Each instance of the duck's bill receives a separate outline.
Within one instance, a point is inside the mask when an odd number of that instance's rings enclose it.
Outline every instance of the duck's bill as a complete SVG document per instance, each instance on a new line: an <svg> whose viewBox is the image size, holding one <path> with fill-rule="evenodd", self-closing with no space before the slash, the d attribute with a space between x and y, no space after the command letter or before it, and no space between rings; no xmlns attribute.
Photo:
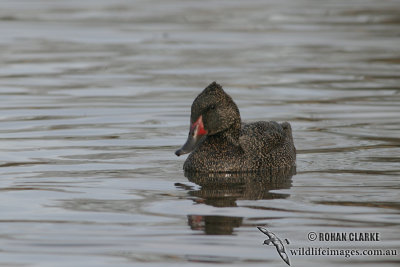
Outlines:
<svg viewBox="0 0 400 267"><path fill-rule="evenodd" d="M190 132L187 140L183 146L174 153L178 156L192 152L200 142L202 140L202 136L193 136Z"/></svg>
<svg viewBox="0 0 400 267"><path fill-rule="evenodd" d="M200 116L197 121L192 124L190 130L186 143L174 153L178 156L192 152L197 146L197 145L203 141L206 134L207 134L207 130L204 129L203 121L202 120L202 116Z"/></svg>

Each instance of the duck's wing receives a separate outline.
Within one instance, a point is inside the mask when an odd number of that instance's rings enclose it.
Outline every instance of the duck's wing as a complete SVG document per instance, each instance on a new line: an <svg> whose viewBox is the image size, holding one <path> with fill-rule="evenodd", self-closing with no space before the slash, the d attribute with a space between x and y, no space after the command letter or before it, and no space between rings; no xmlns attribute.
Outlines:
<svg viewBox="0 0 400 267"><path fill-rule="evenodd" d="M282 146L286 142L288 138L291 138L291 131L290 124L286 122L281 124L274 121L266 122L262 121L248 124L244 124L242 128L242 132L240 138L240 142L242 146L245 150L252 151L263 150L271 151Z"/></svg>

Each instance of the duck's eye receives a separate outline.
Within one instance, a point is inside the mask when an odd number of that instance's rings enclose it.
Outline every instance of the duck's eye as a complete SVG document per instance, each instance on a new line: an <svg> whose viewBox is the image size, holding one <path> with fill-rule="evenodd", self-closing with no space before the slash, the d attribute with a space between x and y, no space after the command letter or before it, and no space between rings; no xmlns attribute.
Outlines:
<svg viewBox="0 0 400 267"><path fill-rule="evenodd" d="M209 109L212 110L214 110L216 107L214 104L212 105L210 105Z"/></svg>

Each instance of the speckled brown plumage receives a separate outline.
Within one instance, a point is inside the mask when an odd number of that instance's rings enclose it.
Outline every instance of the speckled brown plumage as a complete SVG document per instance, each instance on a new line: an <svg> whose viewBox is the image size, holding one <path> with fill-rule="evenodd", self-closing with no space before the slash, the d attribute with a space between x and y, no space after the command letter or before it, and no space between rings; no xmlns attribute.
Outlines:
<svg viewBox="0 0 400 267"><path fill-rule="evenodd" d="M241 172L256 171L275 168L291 167L295 165L296 155L296 150L293 143L292 132L290 124L286 122L280 123L273 121L267 122L263 121L246 124L241 122L239 110L237 106L229 95L225 93L221 86L215 82L213 82L197 96L192 105L191 112L191 120L192 128L188 138L188 142L195 134L198 128L193 126L198 124L199 118L204 125L204 130L208 133L195 141L197 142L190 150L184 148L187 144L175 153L179 155L187 153L193 150L186 160L183 167L185 171L206 172Z"/></svg>

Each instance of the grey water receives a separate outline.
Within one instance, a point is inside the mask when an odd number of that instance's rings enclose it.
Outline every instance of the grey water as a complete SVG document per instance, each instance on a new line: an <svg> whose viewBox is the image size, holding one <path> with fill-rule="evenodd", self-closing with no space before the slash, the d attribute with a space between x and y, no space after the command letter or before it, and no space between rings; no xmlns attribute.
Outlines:
<svg viewBox="0 0 400 267"><path fill-rule="evenodd" d="M296 1L260 0L234 1L89 1L4 1L0 1L0 266L286 266L273 246L262 245L266 237L255 226L263 226L283 240L292 266L399 266L400 259L400 1L345 0L331 1L302 0ZM290 122L298 152L296 173L250 177L185 177L182 167L185 157L176 157L173 152L184 143L189 127L190 106L194 98L212 81L218 81L237 103L244 121L273 120ZM397 255L291 255L288 250L312 247L342 251L386 250L397 251ZM329 233L379 233L379 241L309 240L310 233L320 234Z"/></svg>

